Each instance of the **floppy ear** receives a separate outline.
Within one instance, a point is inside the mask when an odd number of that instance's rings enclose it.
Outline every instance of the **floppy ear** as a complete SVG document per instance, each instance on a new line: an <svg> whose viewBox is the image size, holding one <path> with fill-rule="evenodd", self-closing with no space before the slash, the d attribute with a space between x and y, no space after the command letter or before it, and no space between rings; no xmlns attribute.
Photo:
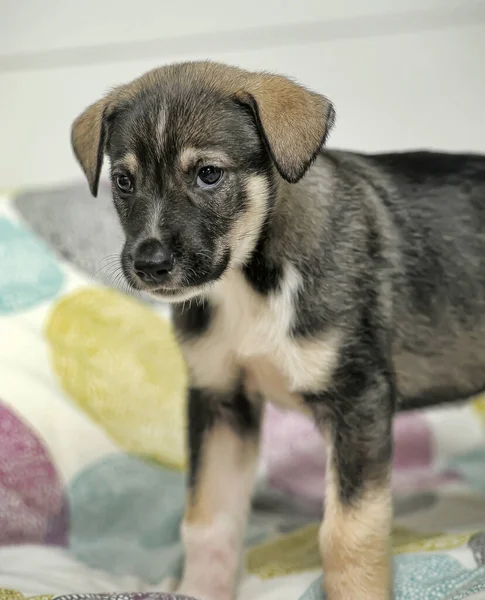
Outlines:
<svg viewBox="0 0 485 600"><path fill-rule="evenodd" d="M237 100L251 108L258 128L280 174L287 181L294 183L301 179L308 169L325 141L334 123L335 113L332 103L325 97L306 89L283 76L266 74L254 74L248 81L244 89L236 94Z"/></svg>
<svg viewBox="0 0 485 600"><path fill-rule="evenodd" d="M80 115L76 119L73 123L71 130L71 141L74 153L84 172L87 178L92 195L96 197L103 160L106 141L106 126L107 110L110 98L106 97L91 105Z"/></svg>

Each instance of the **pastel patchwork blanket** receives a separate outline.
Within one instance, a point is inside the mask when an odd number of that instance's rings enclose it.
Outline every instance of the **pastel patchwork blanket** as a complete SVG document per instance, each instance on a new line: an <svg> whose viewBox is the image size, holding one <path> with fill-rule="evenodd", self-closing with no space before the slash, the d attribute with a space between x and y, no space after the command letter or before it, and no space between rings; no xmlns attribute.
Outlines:
<svg viewBox="0 0 485 600"><path fill-rule="evenodd" d="M167 600L161 591L170 589L180 573L183 557L179 529L184 497L185 441L184 390L187 376L165 307L131 297L121 282L116 255L122 238L105 188L94 201L83 186L2 194L0 206L0 600L21 600L30 596L80 599ZM457 406L407 414L396 418L394 467L395 525L393 536L395 598L401 600L452 600L485 598L485 460L485 398L476 398ZM325 446L311 423L303 417L268 406L265 417L262 453L253 513L246 538L244 569L239 600L323 599L316 534L322 506L325 471Z"/></svg>

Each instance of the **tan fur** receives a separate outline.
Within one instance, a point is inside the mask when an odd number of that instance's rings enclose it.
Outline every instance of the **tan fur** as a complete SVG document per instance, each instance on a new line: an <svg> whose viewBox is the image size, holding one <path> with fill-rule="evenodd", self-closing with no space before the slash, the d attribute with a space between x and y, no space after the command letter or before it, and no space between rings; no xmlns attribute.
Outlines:
<svg viewBox="0 0 485 600"><path fill-rule="evenodd" d="M129 173L134 174L137 172L139 166L137 157L134 153L128 152L123 158L118 161L113 166L126 168Z"/></svg>
<svg viewBox="0 0 485 600"><path fill-rule="evenodd" d="M245 213L236 223L229 233L228 240L228 244L231 248L231 268L235 268L243 264L253 250L257 242L265 218L267 214L268 185L265 178L261 176L251 176L246 179L247 205Z"/></svg>
<svg viewBox="0 0 485 600"><path fill-rule="evenodd" d="M193 495L189 495L182 531L186 555L185 570L178 592L206 600L229 600L233 595L239 567L241 542L249 510L249 504L257 461L258 440L254 438L241 439L229 426L220 425L210 433L203 446L201 457L202 463L198 475L199 479Z"/></svg>
<svg viewBox="0 0 485 600"><path fill-rule="evenodd" d="M392 516L392 508L390 486L388 481L372 488L368 488L355 504L346 507L340 503L337 475L329 452L326 490L325 515L320 531L319 539L324 571L324 587L329 600L390 600L391 576L389 556L390 552L390 540L389 536Z"/></svg>
<svg viewBox="0 0 485 600"><path fill-rule="evenodd" d="M299 178L303 173L299 164L306 166L322 145L333 118L331 114L331 106L327 99L320 95L308 92L302 93L303 89L287 79L274 75L261 74L246 89L238 93L238 98L243 102L251 105L251 95L256 103L256 110L266 139L279 170L291 180Z"/></svg>
<svg viewBox="0 0 485 600"><path fill-rule="evenodd" d="M71 135L71 141L74 152L87 178L91 192L96 196L97 192L99 175L101 167L99 154L105 151L101 143L102 130L103 128L103 115L107 102L104 98L88 107L73 123Z"/></svg>
<svg viewBox="0 0 485 600"><path fill-rule="evenodd" d="M200 166L209 165L214 165L224 169L232 166L232 162L225 152L215 149L184 148L181 152L179 158L179 162L182 170L186 172L201 162Z"/></svg>
<svg viewBox="0 0 485 600"><path fill-rule="evenodd" d="M190 498L188 509L185 516L186 523L201 525L205 525L211 522L219 507L225 504L220 500L226 496L236 494L238 497L246 492L246 483L251 479L257 455L257 439L243 440L229 426L218 425L205 442L202 453L202 464L198 473L200 480L195 497ZM244 487L244 493L236 493L233 485ZM224 477L220 476L221 471L225 473ZM243 476L247 471L247 477Z"/></svg>

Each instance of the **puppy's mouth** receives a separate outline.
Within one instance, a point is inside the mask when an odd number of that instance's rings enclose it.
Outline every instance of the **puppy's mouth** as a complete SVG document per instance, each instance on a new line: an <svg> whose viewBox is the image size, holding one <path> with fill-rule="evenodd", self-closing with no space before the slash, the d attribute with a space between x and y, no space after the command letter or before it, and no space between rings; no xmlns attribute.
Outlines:
<svg viewBox="0 0 485 600"><path fill-rule="evenodd" d="M159 287L150 289L142 290L151 296L156 298L159 300L170 303L179 303L199 297L205 293L210 286L209 284L204 284L197 286L164 287Z"/></svg>
<svg viewBox="0 0 485 600"><path fill-rule="evenodd" d="M204 285L188 287L168 288L158 288L149 292L154 296L165 301L175 303L192 299L202 295L209 285Z"/></svg>
<svg viewBox="0 0 485 600"><path fill-rule="evenodd" d="M138 278L134 273L128 272L125 276L129 286L138 292L165 302L172 303L176 303L181 302L195 298L203 294L211 285L205 283L198 285L171 285L167 284L163 285L147 285Z"/></svg>

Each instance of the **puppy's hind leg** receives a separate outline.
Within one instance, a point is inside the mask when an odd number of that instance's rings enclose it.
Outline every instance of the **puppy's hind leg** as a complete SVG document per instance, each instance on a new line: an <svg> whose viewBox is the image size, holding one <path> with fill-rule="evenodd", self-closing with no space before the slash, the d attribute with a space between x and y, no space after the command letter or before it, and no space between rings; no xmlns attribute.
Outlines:
<svg viewBox="0 0 485 600"><path fill-rule="evenodd" d="M316 418L326 435L329 446L325 510L319 538L324 574L324 586L328 600L391 600L391 559L390 555L391 511L390 467L391 459L391 421L393 409L392 383L385 373L361 373L349 372L347 381L344 385L335 387L333 395L326 394L308 397Z"/></svg>
<svg viewBox="0 0 485 600"><path fill-rule="evenodd" d="M232 600L239 570L242 541L249 511L257 460L260 423L260 407L251 404L241 389L230 394L205 390L192 389L189 394L189 436L190 468L189 481L182 535L185 551L185 563L182 581L178 592L203 600Z"/></svg>

